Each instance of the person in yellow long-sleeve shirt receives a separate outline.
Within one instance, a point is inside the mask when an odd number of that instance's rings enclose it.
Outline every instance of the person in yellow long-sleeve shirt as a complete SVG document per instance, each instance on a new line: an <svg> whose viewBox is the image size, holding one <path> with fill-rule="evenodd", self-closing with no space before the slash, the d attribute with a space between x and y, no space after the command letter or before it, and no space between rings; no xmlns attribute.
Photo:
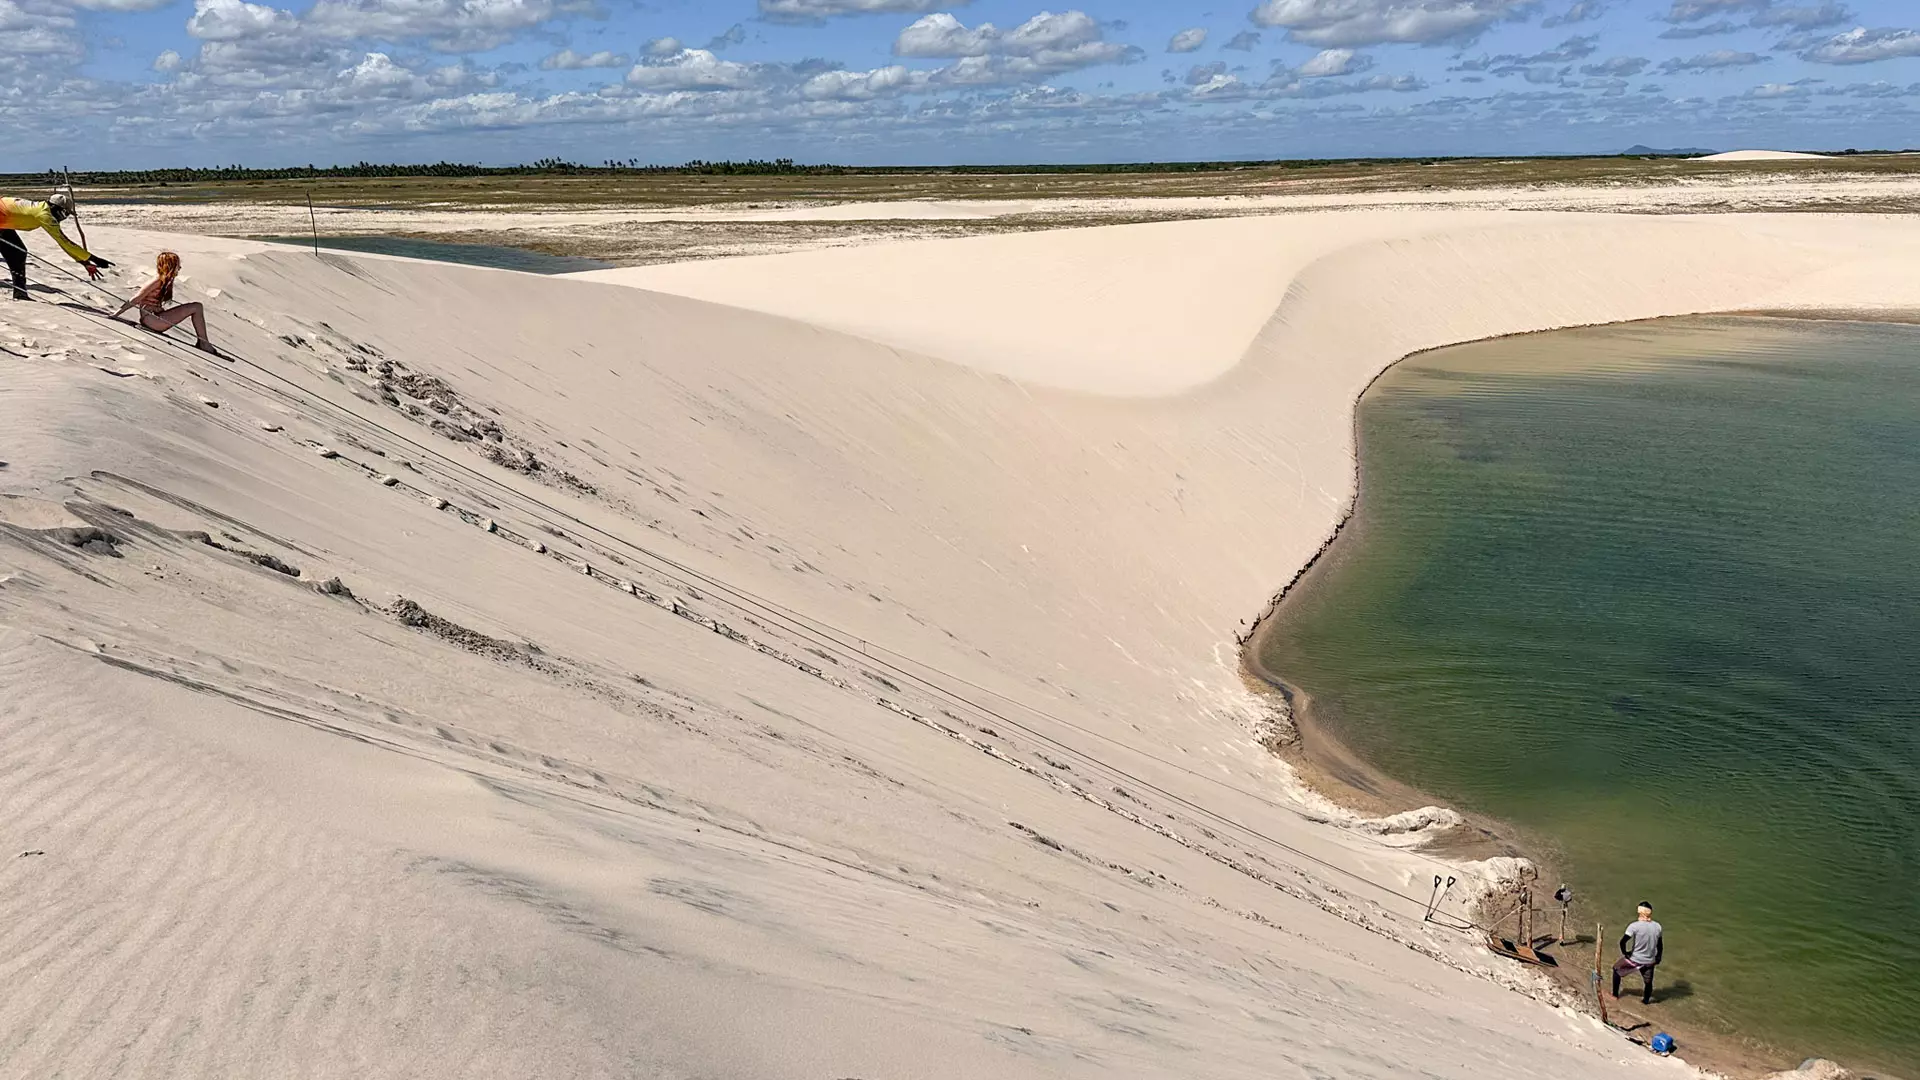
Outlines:
<svg viewBox="0 0 1920 1080"><path fill-rule="evenodd" d="M27 250L19 232L40 229L48 233L69 256L86 268L90 277L97 279L101 269L111 267L113 263L92 254L66 237L59 224L73 214L73 200L66 193L56 193L48 201L36 202L0 196L0 255L4 258L11 275L14 300L28 300L26 272Z"/></svg>

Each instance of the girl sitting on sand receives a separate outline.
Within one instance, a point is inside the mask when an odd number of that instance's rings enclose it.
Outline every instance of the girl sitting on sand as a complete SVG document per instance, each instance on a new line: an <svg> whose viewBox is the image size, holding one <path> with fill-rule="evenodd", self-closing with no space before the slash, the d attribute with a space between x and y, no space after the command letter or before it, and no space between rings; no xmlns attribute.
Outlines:
<svg viewBox="0 0 1920 1080"><path fill-rule="evenodd" d="M132 307L140 310L139 324L151 332L164 333L180 323L190 319L196 335L196 348L218 356L219 352L207 338L203 305L197 301L168 306L173 297L173 286L181 266L181 257L170 251L161 251L156 259L157 277L112 315L117 318Z"/></svg>

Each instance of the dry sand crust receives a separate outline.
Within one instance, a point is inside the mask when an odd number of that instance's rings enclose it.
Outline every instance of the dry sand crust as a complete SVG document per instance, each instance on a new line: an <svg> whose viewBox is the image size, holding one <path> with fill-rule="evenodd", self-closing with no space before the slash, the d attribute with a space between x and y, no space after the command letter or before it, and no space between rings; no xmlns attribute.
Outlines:
<svg viewBox="0 0 1920 1080"><path fill-rule="evenodd" d="M1806 215L1697 218L1395 211L1198 222L927 242L630 271L615 285L95 228L95 246L131 267L164 245L186 256L182 298L210 300L230 365L86 314L84 288L0 308L0 489L12 495L0 520L0 1076L617 1077L1684 1076L1687 1065L1647 1055L1422 913L1435 872L1487 882L1510 866L1451 868L1411 849L1446 811L1369 821L1315 799L1261 743L1280 722L1241 685L1236 637L1330 534L1352 495L1351 403L1370 377L1408 351L1494 334L1706 310L1912 308L1920 222Z"/></svg>

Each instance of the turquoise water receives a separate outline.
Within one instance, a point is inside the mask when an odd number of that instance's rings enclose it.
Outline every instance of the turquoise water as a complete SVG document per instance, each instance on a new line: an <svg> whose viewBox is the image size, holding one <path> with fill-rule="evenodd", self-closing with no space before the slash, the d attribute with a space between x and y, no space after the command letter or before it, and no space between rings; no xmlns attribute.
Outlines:
<svg viewBox="0 0 1920 1080"><path fill-rule="evenodd" d="M1362 498L1352 525L1285 604L1261 648L1265 666L1310 694L1316 718L1373 765L1436 796L1513 823L1540 840L1613 939L1641 899L1653 900L1669 937L1654 1016L1757 1036L1781 1048L1920 1077L1920 327L1724 318L1636 324L1484 342L1410 358L1384 376L1360 403Z"/></svg>
<svg viewBox="0 0 1920 1080"><path fill-rule="evenodd" d="M542 274L559 274L609 268L612 264L582 257L560 256L508 246L451 243L406 237L372 236L320 237L318 244L323 249L366 252ZM308 236L265 237L271 242L310 247L313 242Z"/></svg>

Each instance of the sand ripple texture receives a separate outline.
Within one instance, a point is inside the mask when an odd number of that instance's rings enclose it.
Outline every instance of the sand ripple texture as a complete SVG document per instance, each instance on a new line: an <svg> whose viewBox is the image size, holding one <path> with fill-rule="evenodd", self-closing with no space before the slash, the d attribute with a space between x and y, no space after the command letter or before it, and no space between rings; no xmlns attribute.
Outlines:
<svg viewBox="0 0 1920 1080"><path fill-rule="evenodd" d="M888 306L900 259L791 263L792 290L754 300L774 274L750 264L727 296L686 297L607 284L99 229L94 244L130 267L165 245L186 256L183 298L207 300L231 365L103 321L83 285L35 263L39 301L0 309L0 855L0 1078L134 1075L563 1077L1670 1076L1684 1070L1609 1036L1421 913L1436 861L1304 794L1257 740L1262 713L1240 684L1235 637L1329 534L1351 494L1351 402L1372 375L1411 349L1512 330L1773 302L1894 304L1920 237L1902 224L1816 217L1592 222L1574 215L1393 214L1095 230L1051 249L1026 236L926 248L920 293L891 326L852 325L835 289ZM1084 350L1087 328L1203 269L1206 252L1252 244L1273 257L1212 291L1237 303L1202 353ZM1051 288L1053 308L1008 296Z"/></svg>

